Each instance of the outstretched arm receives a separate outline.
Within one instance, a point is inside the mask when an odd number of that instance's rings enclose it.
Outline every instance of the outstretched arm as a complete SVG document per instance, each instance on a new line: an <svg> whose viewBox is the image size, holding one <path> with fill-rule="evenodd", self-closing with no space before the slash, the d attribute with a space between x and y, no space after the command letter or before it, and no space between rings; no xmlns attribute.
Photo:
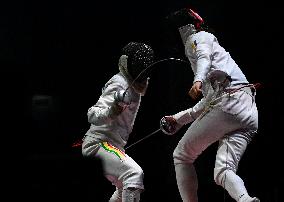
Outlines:
<svg viewBox="0 0 284 202"><path fill-rule="evenodd" d="M178 131L182 126L192 122L201 114L204 108L205 100L205 98L202 98L195 106L186 110L180 112L176 114L168 116L164 116L160 121L160 127L161 129L165 134L172 135L178 132Z"/></svg>

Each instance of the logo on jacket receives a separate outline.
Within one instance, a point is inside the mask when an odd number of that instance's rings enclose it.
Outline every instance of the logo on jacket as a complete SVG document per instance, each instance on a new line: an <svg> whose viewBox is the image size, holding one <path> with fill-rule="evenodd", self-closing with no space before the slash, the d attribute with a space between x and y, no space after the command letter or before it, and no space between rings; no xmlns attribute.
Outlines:
<svg viewBox="0 0 284 202"><path fill-rule="evenodd" d="M191 48L192 46L193 51L196 51L197 43L195 39L193 43L191 43Z"/></svg>

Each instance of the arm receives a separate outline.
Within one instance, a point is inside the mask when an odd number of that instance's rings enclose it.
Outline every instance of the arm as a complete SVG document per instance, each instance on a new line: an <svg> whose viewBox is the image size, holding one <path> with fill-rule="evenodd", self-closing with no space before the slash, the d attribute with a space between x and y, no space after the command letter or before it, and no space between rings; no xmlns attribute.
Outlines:
<svg viewBox="0 0 284 202"><path fill-rule="evenodd" d="M186 110L180 112L174 115L170 116L164 116L160 121L160 127L163 132L168 135L172 135L178 132L178 131L182 126L194 121L202 112L204 108L205 100L205 98L202 98L195 106Z"/></svg>
<svg viewBox="0 0 284 202"><path fill-rule="evenodd" d="M177 121L178 124L185 125L194 121L202 112L204 108L205 100L205 98L202 98L196 105L191 108L188 109L180 112L174 115L173 114L173 118Z"/></svg>
<svg viewBox="0 0 284 202"><path fill-rule="evenodd" d="M123 89L123 87L117 82L111 81L107 83L103 92L96 104L90 108L89 109L87 113L88 118L88 122L92 124L99 125L109 122L110 122L123 111L123 106L119 105L120 104L116 101L114 96L116 92Z"/></svg>
<svg viewBox="0 0 284 202"><path fill-rule="evenodd" d="M196 63L196 70L195 77L193 82L199 81L203 82L206 78L207 74L209 71L210 70L212 61L211 62L212 50L212 43L211 36L210 38L207 34L203 34L195 40L196 48L194 52L195 55L197 60Z"/></svg>
<svg viewBox="0 0 284 202"><path fill-rule="evenodd" d="M203 82L205 80L207 73L208 73L211 66L211 49L208 44L199 44L197 47L196 53L197 59L197 69L196 74L194 80L194 82L199 81Z"/></svg>
<svg viewBox="0 0 284 202"><path fill-rule="evenodd" d="M203 84L211 67L211 63L212 63L211 59L212 55L212 41L210 35L207 34L209 33L201 33L198 37L194 38L192 44L194 58L196 58L196 68L195 77L193 83L193 85L190 90L188 94L194 99L197 99L201 94L202 82Z"/></svg>

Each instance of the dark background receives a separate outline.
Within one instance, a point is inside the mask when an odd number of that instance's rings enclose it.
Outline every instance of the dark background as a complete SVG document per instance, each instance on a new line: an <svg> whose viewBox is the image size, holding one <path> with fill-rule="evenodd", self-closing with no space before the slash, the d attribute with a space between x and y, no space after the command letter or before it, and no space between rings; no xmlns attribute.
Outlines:
<svg viewBox="0 0 284 202"><path fill-rule="evenodd" d="M280 98L282 81L280 70L283 65L282 51L277 50L283 42L281 30L282 14L279 5L272 1L225 1L221 0L209 1L153 1L148 0L138 1L59 1L13 1L1 2L0 11L0 64L2 132L2 187L9 200L17 199L33 201L93 201L100 202L107 201L115 188L103 177L98 162L82 158L80 148L71 147L72 143L82 138L89 127L86 116L87 109L96 102L104 84L112 75L118 72L117 64L120 49L130 41L140 41L150 44L155 51L158 59L170 57L184 58L182 46L178 45L180 39L168 35L162 22L164 17L171 12L191 4L215 31L219 41L232 56L242 69L251 83L261 82L262 86L258 89L256 99L259 111L259 133L253 140L240 163L239 172L251 194L257 196L264 202L280 202L280 188L283 184L282 152L281 131L283 122ZM158 129L160 117L191 107L194 103L186 94L191 85L193 77L190 66L184 63L169 63L160 63L153 71L148 91L143 99L129 145ZM141 201L167 201L176 202L181 201L176 185L172 157L172 152L186 128L185 126L176 136L169 136L159 133L132 147L127 151L145 171L145 191L141 197ZM213 144L195 161L199 178L199 193L200 201L233 201L214 181L213 174L215 155L217 145Z"/></svg>

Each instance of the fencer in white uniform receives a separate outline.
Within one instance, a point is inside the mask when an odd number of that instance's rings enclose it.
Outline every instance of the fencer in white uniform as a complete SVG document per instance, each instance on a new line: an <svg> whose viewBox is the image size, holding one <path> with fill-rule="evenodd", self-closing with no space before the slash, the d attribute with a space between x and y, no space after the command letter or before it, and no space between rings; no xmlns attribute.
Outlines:
<svg viewBox="0 0 284 202"><path fill-rule="evenodd" d="M175 149L173 154L177 184L181 197L184 202L197 202L199 197L197 195L198 183L194 162L199 155L210 145L219 140L219 146L217 151L214 172L214 178L216 183L226 189L231 197L238 202L255 202L260 200L255 197L251 197L248 193L243 181L237 174L238 165L248 145L258 129L258 113L255 101L255 90L254 86L250 84L242 71L226 50L218 43L217 38L206 30L204 20L195 12L191 9L185 8L170 14L167 18L168 22L179 31L185 47L185 54L190 62L194 75L193 85L188 94L195 99L202 95L201 100L194 106L190 108L173 115L169 115L162 117L160 123L162 131L169 135L177 133L180 128L187 124L191 123L189 127L179 142Z"/></svg>
<svg viewBox="0 0 284 202"><path fill-rule="evenodd" d="M138 202L140 199L140 193L144 190L143 179L144 174L142 169L131 157L126 154L124 149L134 125L135 120L140 106L141 98L145 93L148 85L148 76L145 71L149 65L153 63L154 57L154 53L151 47L143 43L134 42L130 42L122 49L122 53L119 62L119 72L115 75L106 83L96 104L89 109L87 114L90 127L83 140L82 149L82 154L87 157L97 158L101 160L104 174L109 181L116 186L116 190L110 198L109 202Z"/></svg>

